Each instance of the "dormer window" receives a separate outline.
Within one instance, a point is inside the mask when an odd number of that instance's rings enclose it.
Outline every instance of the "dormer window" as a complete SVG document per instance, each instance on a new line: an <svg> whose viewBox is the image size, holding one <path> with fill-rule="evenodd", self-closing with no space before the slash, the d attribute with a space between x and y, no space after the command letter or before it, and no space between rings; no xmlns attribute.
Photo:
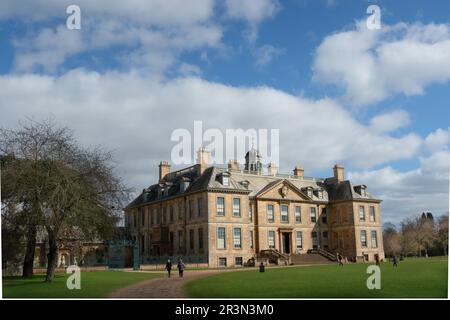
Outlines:
<svg viewBox="0 0 450 320"><path fill-rule="evenodd" d="M360 186L355 186L355 191L362 197L366 197L367 195L366 190L366 186L364 185L358 185Z"/></svg>
<svg viewBox="0 0 450 320"><path fill-rule="evenodd" d="M318 197L319 199L323 199L323 190L319 189L321 190L318 190Z"/></svg>
<svg viewBox="0 0 450 320"><path fill-rule="evenodd" d="M223 176L222 179L222 184L225 186L229 186L229 177L227 176Z"/></svg>
<svg viewBox="0 0 450 320"><path fill-rule="evenodd" d="M224 186L229 186L230 184L230 173L228 172L224 172L220 174L219 173L218 178L220 183Z"/></svg>
<svg viewBox="0 0 450 320"><path fill-rule="evenodd" d="M189 186L190 182L190 179L186 177L182 177L180 181L180 190L182 193L186 191Z"/></svg>
<svg viewBox="0 0 450 320"><path fill-rule="evenodd" d="M306 189L306 193L309 198L312 198L313 196L313 191L312 187L307 187Z"/></svg>
<svg viewBox="0 0 450 320"><path fill-rule="evenodd" d="M244 180L239 182L244 188L248 189L248 187L250 183L248 180Z"/></svg>

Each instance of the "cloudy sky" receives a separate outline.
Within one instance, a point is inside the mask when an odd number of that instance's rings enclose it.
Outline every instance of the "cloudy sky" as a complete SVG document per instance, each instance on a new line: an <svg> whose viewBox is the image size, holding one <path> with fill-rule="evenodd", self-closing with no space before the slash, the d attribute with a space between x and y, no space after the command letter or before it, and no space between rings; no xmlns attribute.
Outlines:
<svg viewBox="0 0 450 320"><path fill-rule="evenodd" d="M51 117L73 129L78 140L85 145L103 145L114 151L119 171L129 186L139 190L155 182L158 161L169 160L175 143L169 138L175 129L182 128L192 131L195 120L202 120L204 129L280 129L280 166L282 172L290 172L297 163L303 165L307 176L327 177L332 175L332 167L336 162L345 166L347 176L357 183L364 183L375 196L383 199L383 220L397 223L404 217L428 211L438 215L448 212L450 150L450 3L446 1L374 1L314 0L194 1L172 0L127 1L1 0L0 8L0 126L13 127L27 116L39 120ZM81 9L81 30L68 30L66 7L76 3ZM367 29L367 6L377 4L381 9L381 30Z"/></svg>

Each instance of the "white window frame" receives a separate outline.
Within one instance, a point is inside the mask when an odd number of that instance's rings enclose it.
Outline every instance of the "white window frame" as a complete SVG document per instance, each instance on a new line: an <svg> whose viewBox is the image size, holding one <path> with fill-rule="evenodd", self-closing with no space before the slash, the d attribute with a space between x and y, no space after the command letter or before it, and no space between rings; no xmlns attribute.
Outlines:
<svg viewBox="0 0 450 320"><path fill-rule="evenodd" d="M216 200L216 212L217 216L225 216L225 198L223 197L217 197ZM219 204L219 200L221 200L224 202L221 204ZM220 209L222 210L219 210Z"/></svg>
<svg viewBox="0 0 450 320"><path fill-rule="evenodd" d="M274 222L274 205L272 204L268 204L267 207L267 221L270 222ZM268 209L271 207L271 210Z"/></svg>
<svg viewBox="0 0 450 320"><path fill-rule="evenodd" d="M281 205L280 212L281 213L280 220L283 223L288 223L289 221L289 206L287 205ZM283 210L285 207L286 211Z"/></svg>
<svg viewBox="0 0 450 320"><path fill-rule="evenodd" d="M296 249L298 250L302 250L303 248L303 235L302 231L296 231Z"/></svg>
<svg viewBox="0 0 450 320"><path fill-rule="evenodd" d="M376 230L371 230L371 248L378 248L378 235Z"/></svg>
<svg viewBox="0 0 450 320"><path fill-rule="evenodd" d="M369 209L369 221L372 222L376 222L376 213L375 206L370 206Z"/></svg>
<svg viewBox="0 0 450 320"><path fill-rule="evenodd" d="M217 230L217 249L226 249L226 231L225 227L218 227ZM223 229L223 239L219 236L221 236L221 232Z"/></svg>
<svg viewBox="0 0 450 320"><path fill-rule="evenodd" d="M240 217L241 215L241 199L239 198L233 198L233 217ZM237 199L237 205L235 202Z"/></svg>
<svg viewBox="0 0 450 320"><path fill-rule="evenodd" d="M242 232L241 228L233 228L233 243L234 249L242 249ZM238 230L238 234L237 232Z"/></svg>
<svg viewBox="0 0 450 320"><path fill-rule="evenodd" d="M359 220L360 222L364 222L365 220L365 206L361 205L360 204L358 212L359 214Z"/></svg>
<svg viewBox="0 0 450 320"><path fill-rule="evenodd" d="M310 207L310 219L311 223L316 223L317 221L317 212L316 207ZM313 220L314 217L314 222Z"/></svg>
<svg viewBox="0 0 450 320"><path fill-rule="evenodd" d="M218 266L221 267L227 267L227 258L225 257L219 257L218 260ZM222 261L226 262L223 264L221 264L221 260Z"/></svg>
<svg viewBox="0 0 450 320"><path fill-rule="evenodd" d="M269 230L268 233L268 247L271 248L275 248L275 231L271 230ZM270 236L273 235L273 237Z"/></svg>
<svg viewBox="0 0 450 320"><path fill-rule="evenodd" d="M295 206L295 222L298 223L302 223L301 214L301 206Z"/></svg>
<svg viewBox="0 0 450 320"><path fill-rule="evenodd" d="M229 177L225 175L222 175L222 182L223 186L229 186Z"/></svg>
<svg viewBox="0 0 450 320"><path fill-rule="evenodd" d="M361 247L366 248L367 248L367 231L365 230L361 230L360 233L360 239Z"/></svg>

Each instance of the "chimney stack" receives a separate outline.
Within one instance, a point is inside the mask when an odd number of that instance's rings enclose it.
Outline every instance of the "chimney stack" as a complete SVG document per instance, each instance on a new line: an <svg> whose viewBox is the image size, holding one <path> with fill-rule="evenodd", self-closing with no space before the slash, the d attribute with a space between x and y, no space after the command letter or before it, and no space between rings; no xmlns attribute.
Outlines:
<svg viewBox="0 0 450 320"><path fill-rule="evenodd" d="M304 177L304 171L303 167L300 166L296 166L293 171L295 177L298 178L303 179Z"/></svg>
<svg viewBox="0 0 450 320"><path fill-rule="evenodd" d="M336 164L333 169L334 173L334 178L339 182L344 181L344 167L341 165Z"/></svg>
<svg viewBox="0 0 450 320"><path fill-rule="evenodd" d="M198 163L200 166L200 174L204 174L203 173L207 167L208 168L211 162L211 154L209 150L206 148L202 147L198 149L197 156Z"/></svg>
<svg viewBox="0 0 450 320"><path fill-rule="evenodd" d="M236 172L240 171L239 162L238 164L237 160L230 160L228 164L228 170L231 171Z"/></svg>
<svg viewBox="0 0 450 320"><path fill-rule="evenodd" d="M277 175L278 171L278 167L273 163L269 163L268 168L268 175L275 176Z"/></svg>
<svg viewBox="0 0 450 320"><path fill-rule="evenodd" d="M168 161L161 161L159 165L159 182L162 182L167 174L170 172L170 167L171 167Z"/></svg>

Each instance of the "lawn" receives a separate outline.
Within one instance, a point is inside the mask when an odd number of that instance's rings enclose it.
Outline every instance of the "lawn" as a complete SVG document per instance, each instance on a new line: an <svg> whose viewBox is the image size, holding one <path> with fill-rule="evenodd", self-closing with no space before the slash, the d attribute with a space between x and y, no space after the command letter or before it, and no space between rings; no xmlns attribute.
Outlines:
<svg viewBox="0 0 450 320"><path fill-rule="evenodd" d="M6 298L100 298L107 297L113 292L123 287L154 278L162 276L162 274L152 273L141 273L114 271L104 271L100 272L81 272L81 290L69 290L66 286L66 281L69 274L65 274L61 273L56 275L53 283L43 283L44 275L37 275L30 279L23 279L20 277L3 277L3 297Z"/></svg>
<svg viewBox="0 0 450 320"><path fill-rule="evenodd" d="M283 268L268 268L265 273L260 273L256 270L224 273L197 280L186 284L183 289L188 297L200 297L205 298L209 297L240 298L447 298L447 260L441 259L409 259L399 263L398 268L393 268L392 264L386 262L381 264L381 290L369 290L366 285L367 278L371 276L365 272L369 264L348 264L341 267L335 265L303 266Z"/></svg>

